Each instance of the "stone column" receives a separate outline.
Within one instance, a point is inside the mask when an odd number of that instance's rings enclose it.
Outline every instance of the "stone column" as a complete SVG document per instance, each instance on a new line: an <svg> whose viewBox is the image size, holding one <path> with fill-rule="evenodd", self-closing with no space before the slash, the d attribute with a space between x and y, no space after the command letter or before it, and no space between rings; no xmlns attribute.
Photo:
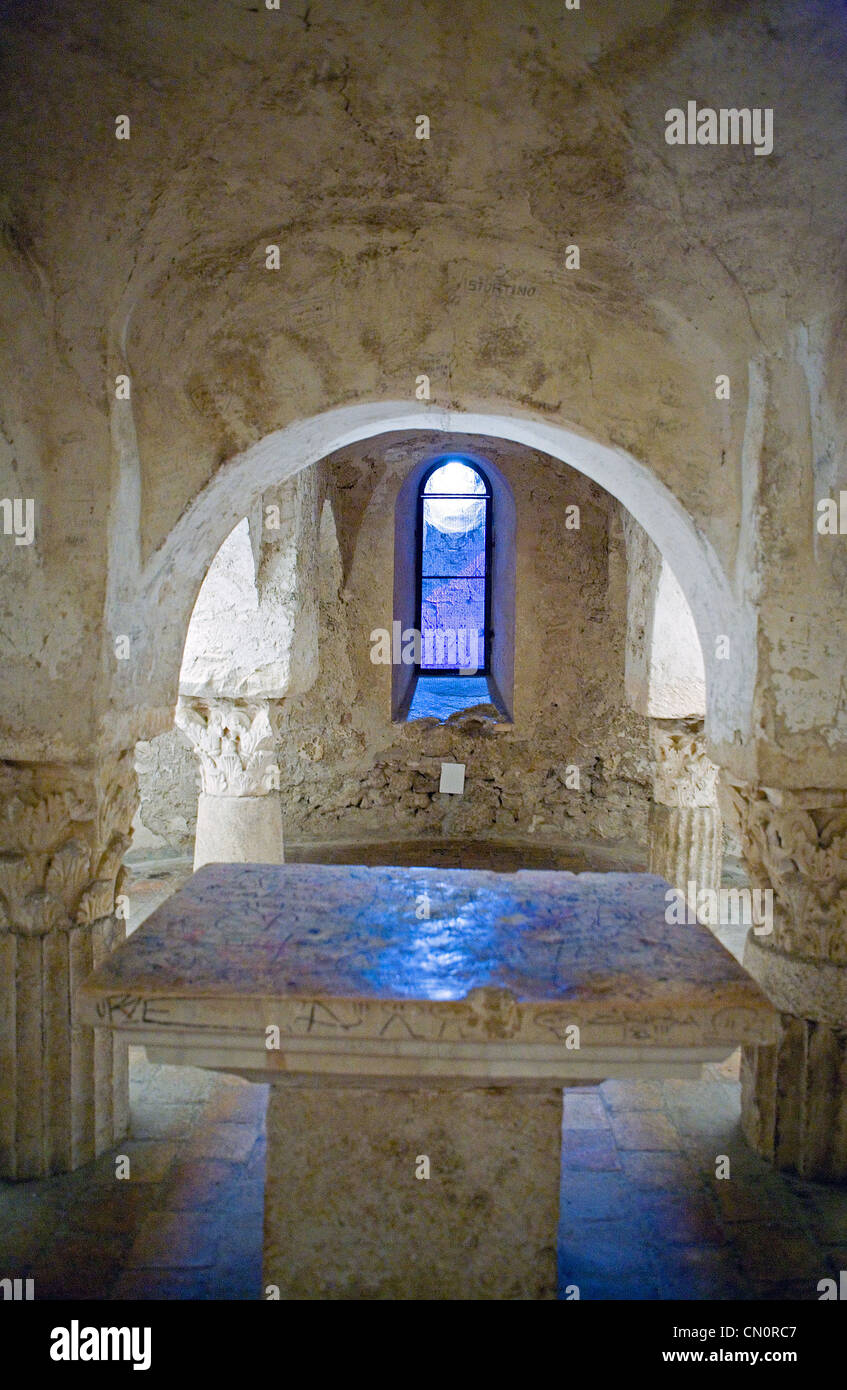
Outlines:
<svg viewBox="0 0 847 1390"><path fill-rule="evenodd" d="M718 768L706 755L703 718L680 719L651 719L651 738L655 759L653 798L649 819L649 869L688 895L690 882L696 883L696 891L719 888L722 868L722 824L717 799Z"/></svg>
<svg viewBox="0 0 847 1390"><path fill-rule="evenodd" d="M284 863L284 846L278 771L267 701L241 701L212 697L205 699L179 699L175 721L191 740L199 760L201 777L194 859L194 870L209 862Z"/></svg>
<svg viewBox="0 0 847 1390"><path fill-rule="evenodd" d="M128 1117L127 1052L110 1031L77 1025L73 1003L76 988L125 935L122 863L138 795L131 751L93 768L54 764L0 763L0 1155L0 1176L12 1179L36 1178L78 1167L110 1147L126 1132Z"/></svg>
<svg viewBox="0 0 847 1390"><path fill-rule="evenodd" d="M742 1123L748 1143L776 1165L814 1179L843 1180L847 1175L847 792L814 789L782 790L734 782L729 788L741 822L743 851L753 885L772 892L773 930L769 935L748 933L743 962L781 1012L782 1037L774 1047L745 1047L742 1056Z"/></svg>

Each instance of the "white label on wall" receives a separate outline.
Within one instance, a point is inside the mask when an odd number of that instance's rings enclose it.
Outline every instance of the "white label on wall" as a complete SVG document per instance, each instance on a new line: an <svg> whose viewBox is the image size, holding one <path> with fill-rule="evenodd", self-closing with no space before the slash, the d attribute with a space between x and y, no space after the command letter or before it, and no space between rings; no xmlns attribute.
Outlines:
<svg viewBox="0 0 847 1390"><path fill-rule="evenodd" d="M439 791L443 793L456 794L462 794L464 789L465 769L465 764L442 763Z"/></svg>

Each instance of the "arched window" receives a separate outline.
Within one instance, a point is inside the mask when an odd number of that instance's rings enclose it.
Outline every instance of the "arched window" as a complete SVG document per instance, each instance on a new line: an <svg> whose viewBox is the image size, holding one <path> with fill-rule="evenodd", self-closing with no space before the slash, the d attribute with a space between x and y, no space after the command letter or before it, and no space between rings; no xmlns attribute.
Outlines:
<svg viewBox="0 0 847 1390"><path fill-rule="evenodd" d="M492 487L479 467L457 458L434 465L423 477L419 491L416 534L417 546L417 629L420 634L420 674L471 678L485 675L490 667L492 503Z"/></svg>
<svg viewBox="0 0 847 1390"><path fill-rule="evenodd" d="M466 452L444 452L412 467L398 491L395 510L391 709L395 721L435 718L441 721L481 705L493 706L501 720L510 721L514 686L516 510L511 488L502 470L492 461Z"/></svg>

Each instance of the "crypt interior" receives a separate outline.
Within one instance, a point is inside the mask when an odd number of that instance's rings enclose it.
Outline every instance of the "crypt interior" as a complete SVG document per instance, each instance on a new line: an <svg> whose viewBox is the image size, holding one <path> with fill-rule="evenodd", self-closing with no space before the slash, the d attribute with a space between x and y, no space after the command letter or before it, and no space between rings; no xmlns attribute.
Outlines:
<svg viewBox="0 0 847 1390"><path fill-rule="evenodd" d="M845 368L846 12L828 0L638 0L375 3L82 1L54 10L25 0L2 9L0 491L0 1278L32 1278L41 1299L264 1298L263 1219L287 1201L268 1151L285 1089L251 1067L161 1053L80 1013L83 986L162 905L214 865L374 867L540 874L658 876L688 902L769 893L768 923L699 915L770 1004L767 1040L726 1005L735 1043L676 1069L630 1063L554 1086L556 1228L549 1230L560 1298L813 1300L847 1265L847 509ZM700 104L773 108L774 150L665 142L665 111ZM498 1202L521 1201L516 1175L438 1193L437 1119L461 1108L431 1088L432 1204L450 1202L459 1264L468 1205L496 1224ZM365 1274L344 1246L336 1274L315 1285L315 1297L425 1298L425 1274ZM341 1092L301 1089L292 1110L308 1124L348 1122ZM384 1095L416 1154L414 1093L388 1074ZM475 1287L490 1298L511 1255L495 1243ZM325 1229L305 1194L292 1247ZM557 1296L515 1276L505 1297ZM493 1107L532 1103L490 1083ZM469 1132L484 1149L489 1131L475 1114Z"/></svg>

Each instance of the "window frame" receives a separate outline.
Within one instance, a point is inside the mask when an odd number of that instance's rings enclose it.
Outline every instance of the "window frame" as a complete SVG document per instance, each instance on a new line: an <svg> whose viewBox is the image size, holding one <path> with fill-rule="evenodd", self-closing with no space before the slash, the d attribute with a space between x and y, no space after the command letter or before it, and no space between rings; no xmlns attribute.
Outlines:
<svg viewBox="0 0 847 1390"><path fill-rule="evenodd" d="M423 550L424 534L423 507L424 501L440 498L466 498L485 502L485 563L484 586L484 664L472 674L462 674L463 668L429 668L415 662L415 676L461 679L488 678L491 673L491 650L494 636L491 619L492 597L492 552L494 547L493 524L493 487L483 469L474 461L460 454L452 453L435 460L422 474L417 490L415 536L416 612L416 629L421 639L420 650L423 657L422 589L423 575ZM426 484L433 473L450 462L457 462L472 470L484 483L485 493L425 493ZM445 576L452 579L459 576Z"/></svg>

